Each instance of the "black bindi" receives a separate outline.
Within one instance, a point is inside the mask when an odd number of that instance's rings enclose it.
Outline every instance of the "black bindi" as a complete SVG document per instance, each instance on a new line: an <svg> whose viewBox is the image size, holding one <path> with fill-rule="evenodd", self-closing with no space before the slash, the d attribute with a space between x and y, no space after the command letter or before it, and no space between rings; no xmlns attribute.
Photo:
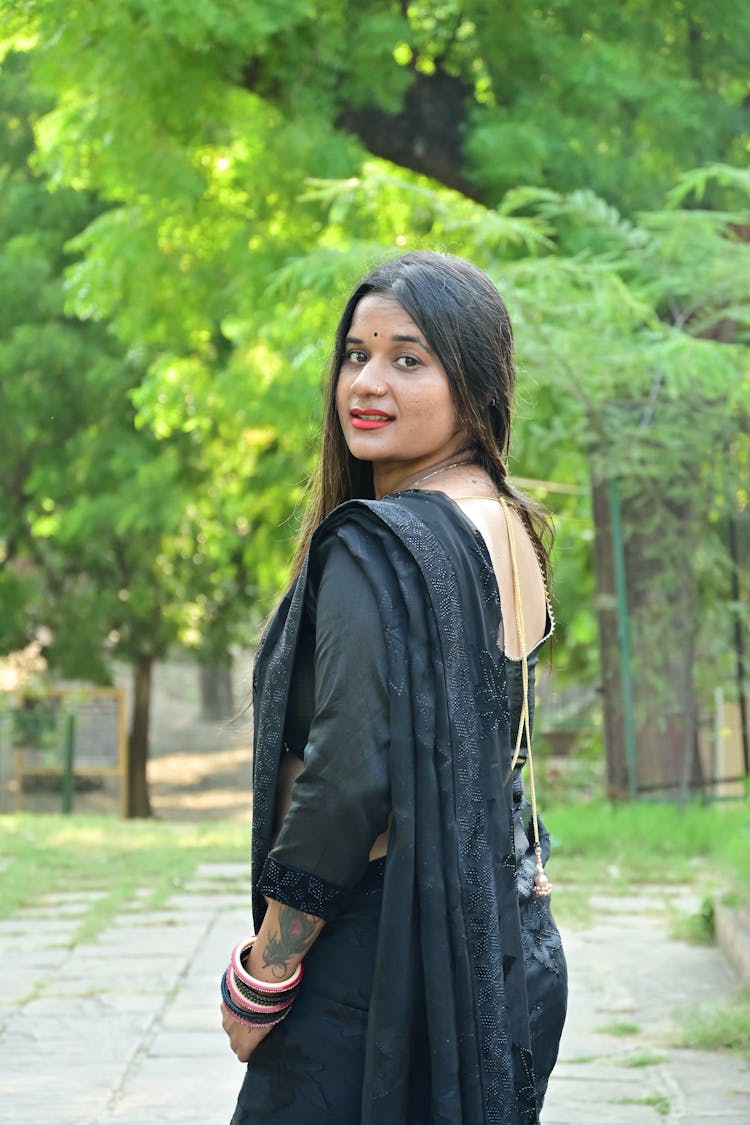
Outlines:
<svg viewBox="0 0 750 1125"><path fill-rule="evenodd" d="M376 337L378 336L378 332L376 331L374 331L373 334L374 337Z"/></svg>

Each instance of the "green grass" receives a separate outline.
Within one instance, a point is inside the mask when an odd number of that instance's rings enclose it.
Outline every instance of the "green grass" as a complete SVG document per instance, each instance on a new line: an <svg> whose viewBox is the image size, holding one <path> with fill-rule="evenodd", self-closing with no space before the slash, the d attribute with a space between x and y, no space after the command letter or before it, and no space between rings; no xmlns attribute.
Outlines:
<svg viewBox="0 0 750 1125"><path fill-rule="evenodd" d="M617 1060L617 1065L630 1068L639 1068L657 1065L666 1061L666 1056L657 1052L644 1050L632 1053Z"/></svg>
<svg viewBox="0 0 750 1125"><path fill-rule="evenodd" d="M600 1033L618 1037L622 1037L639 1034L642 1030L639 1024L630 1021L621 1020L598 1026L595 1030Z"/></svg>
<svg viewBox="0 0 750 1125"><path fill-rule="evenodd" d="M742 989L733 998L723 1003L711 1002L697 1007L682 1009L677 1014L678 1022L674 1030L673 1043L677 1046L712 1050L719 1049L730 1050L750 1060L750 990Z"/></svg>
<svg viewBox="0 0 750 1125"><path fill-rule="evenodd" d="M553 908L556 921L568 927L581 929L586 927L592 920L592 911L590 902L591 886L583 887L553 879Z"/></svg>
<svg viewBox="0 0 750 1125"><path fill-rule="evenodd" d="M676 884L687 884L712 893L736 893L742 901L750 899L750 802L702 804L698 803L616 803L594 801L549 807L542 813L552 837L552 856L547 870L556 889L555 910L564 909L565 887L576 888L576 911L582 913L579 889L590 887L598 892L624 893L641 884L669 887Z"/></svg>
<svg viewBox="0 0 750 1125"><path fill-rule="evenodd" d="M662 1095L650 1095L637 1098L620 1098L615 1100L614 1104L629 1105L638 1105L651 1106L660 1116L668 1116L671 1108L668 1098Z"/></svg>
<svg viewBox="0 0 750 1125"><path fill-rule="evenodd" d="M699 910L694 913L685 913L669 909L669 936L675 939L698 945L712 945L715 940L715 914L713 901L709 898L704 898Z"/></svg>
<svg viewBox="0 0 750 1125"><path fill-rule="evenodd" d="M231 821L188 822L126 821L97 816L69 816L16 814L0 818L0 917L11 917L24 907L40 906L48 895L64 892L104 892L84 910L73 942L92 938L113 917L132 902L145 909L158 909L193 876L198 865L204 862L247 862L249 888L249 827Z"/></svg>
<svg viewBox="0 0 750 1125"><path fill-rule="evenodd" d="M249 860L249 828L230 821L186 822L122 821L112 817L14 814L0 818L0 917L6 917L58 890L97 890L105 894L88 909L81 933L94 932L131 900L146 908L158 907L191 876L201 861ZM750 804L613 804L597 801L550 808L545 819L553 837L553 853L548 872L555 886L555 911L566 923L587 920L590 890L628 892L641 883L665 886L665 905L671 884L688 883L700 892L731 895L742 901L750 899Z"/></svg>

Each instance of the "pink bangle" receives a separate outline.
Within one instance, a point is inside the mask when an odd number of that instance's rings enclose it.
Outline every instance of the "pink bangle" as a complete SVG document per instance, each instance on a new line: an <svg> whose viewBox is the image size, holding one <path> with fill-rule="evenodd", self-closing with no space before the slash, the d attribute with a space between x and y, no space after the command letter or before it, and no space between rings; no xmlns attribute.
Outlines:
<svg viewBox="0 0 750 1125"><path fill-rule="evenodd" d="M230 965L226 975L227 986L230 994L238 1007L246 1011L260 1013L260 1014L278 1012L286 1010L292 1003L293 997L284 1000L280 1003L268 1005L266 1004L257 1004L239 991L234 982L234 977L233 966Z"/></svg>
<svg viewBox="0 0 750 1125"><path fill-rule="evenodd" d="M239 980L249 985L258 991L269 995L273 995L286 992L296 987L299 983L303 974L303 965L301 961L292 975L287 979L277 983L264 981L254 977L245 969L242 963L242 956L251 949L256 938L255 934L247 941L238 943L232 954L231 965Z"/></svg>
<svg viewBox="0 0 750 1125"><path fill-rule="evenodd" d="M272 1023L261 1023L253 1022L252 1019L244 1018L235 1012L231 1012L231 1018L252 1028L259 1028L274 1027L284 1019L286 1018L290 1006Z"/></svg>
<svg viewBox="0 0 750 1125"><path fill-rule="evenodd" d="M232 1018L250 1027L255 1028L274 1027L284 1019L288 1015L292 1005L288 1004L285 1008L278 1016L276 1020L271 1022L267 1021L260 1023L249 1017L245 1018L238 1013L232 1010L230 1013Z"/></svg>

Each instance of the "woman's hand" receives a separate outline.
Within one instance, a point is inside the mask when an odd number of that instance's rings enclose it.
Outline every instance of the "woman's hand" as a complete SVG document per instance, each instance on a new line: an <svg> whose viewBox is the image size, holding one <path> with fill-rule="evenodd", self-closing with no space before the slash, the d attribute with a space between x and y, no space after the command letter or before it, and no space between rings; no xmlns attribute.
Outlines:
<svg viewBox="0 0 750 1125"><path fill-rule="evenodd" d="M264 982L277 987L293 975L304 955L316 939L325 924L323 919L305 913L271 899L267 899L268 908L257 938L253 942L248 956L243 959L244 967L255 977L259 987ZM275 1025L253 1028L235 1018L222 1000L221 1007L223 1029L229 1038L231 1048L241 1062L247 1063L257 1047L266 1037Z"/></svg>
<svg viewBox="0 0 750 1125"><path fill-rule="evenodd" d="M247 1063L257 1047L266 1037L275 1025L265 1027L253 1028L235 1019L222 1000L220 1007L223 1028L229 1038L231 1048L240 1062Z"/></svg>

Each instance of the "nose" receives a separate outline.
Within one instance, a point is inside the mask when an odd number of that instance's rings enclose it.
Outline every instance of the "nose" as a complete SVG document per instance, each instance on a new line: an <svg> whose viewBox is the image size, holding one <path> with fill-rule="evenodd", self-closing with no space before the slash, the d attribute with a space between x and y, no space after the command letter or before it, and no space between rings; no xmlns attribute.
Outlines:
<svg viewBox="0 0 750 1125"><path fill-rule="evenodd" d="M380 365L375 357L371 357L367 362L357 369L351 383L351 389L363 397L373 396L378 397L384 393L385 387L385 381Z"/></svg>

